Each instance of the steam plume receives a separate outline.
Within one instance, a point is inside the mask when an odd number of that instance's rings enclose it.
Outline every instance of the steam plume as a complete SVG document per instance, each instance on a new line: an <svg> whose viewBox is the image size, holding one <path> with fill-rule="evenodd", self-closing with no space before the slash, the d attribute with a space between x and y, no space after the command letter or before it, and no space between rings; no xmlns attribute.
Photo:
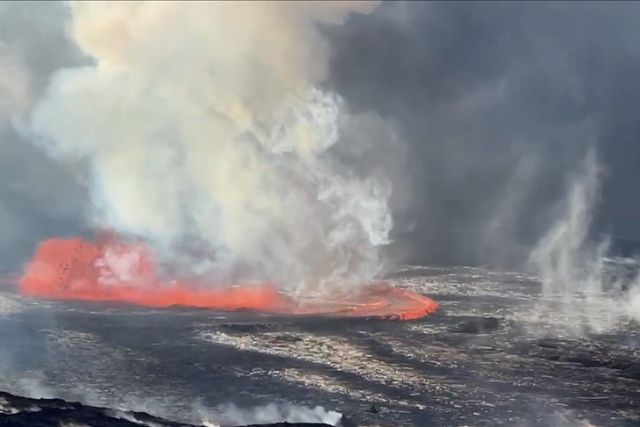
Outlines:
<svg viewBox="0 0 640 427"><path fill-rule="evenodd" d="M541 239L532 254L531 260L541 277L544 294L567 296L579 291L597 292L602 291L602 262L598 262L604 255L606 242L595 248L589 246L588 238L599 187L599 169L594 152L589 150L581 170L570 179L567 198L564 202L559 218Z"/></svg>
<svg viewBox="0 0 640 427"><path fill-rule="evenodd" d="M62 70L54 75L47 93L33 111L31 125L41 144L55 157L68 161L83 160L90 164L94 211L90 214L95 226L108 228L152 242L157 252L198 274L213 275L219 280L256 279L276 281L292 293L312 288L323 289L366 282L380 272L379 247L387 243L392 221L387 203L391 187L379 173L356 173L341 164L340 147L351 143L343 138L353 121L339 95L318 89L327 74L329 49L317 26L343 23L351 12L370 13L377 5L367 2L189 3L160 2L78 3L71 4L71 35L81 50L94 61L93 65Z"/></svg>
<svg viewBox="0 0 640 427"><path fill-rule="evenodd" d="M609 241L605 239L594 242L590 234L599 194L602 171L594 150L589 150L579 171L569 179L567 196L563 202L557 218L546 234L541 238L531 254L530 263L541 278L543 295L557 303L574 327L576 322L597 330L605 330L614 326L623 317L640 318L637 299L640 280L637 271L637 262L630 260L626 260L636 265L636 276L633 280L625 279L624 269L630 266L608 259ZM632 286L630 302L621 301L620 291L627 286Z"/></svg>

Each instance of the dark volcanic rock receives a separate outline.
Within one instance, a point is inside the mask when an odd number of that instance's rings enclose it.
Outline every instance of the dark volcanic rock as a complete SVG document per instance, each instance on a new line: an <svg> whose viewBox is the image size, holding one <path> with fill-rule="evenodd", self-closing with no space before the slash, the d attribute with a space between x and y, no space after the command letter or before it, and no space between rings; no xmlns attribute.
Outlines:
<svg viewBox="0 0 640 427"><path fill-rule="evenodd" d="M475 318L462 322L452 329L452 332L461 333L477 334L481 334L491 332L499 328L500 324L499 318L491 317L478 317L480 318Z"/></svg>
<svg viewBox="0 0 640 427"><path fill-rule="evenodd" d="M459 426L532 427L596 425L600 427L640 427L640 329L638 322L614 321L608 315L611 300L620 294L594 296L592 308L581 307L584 297L578 296L567 305L540 296L540 283L525 275L474 268L411 267L398 285L432 296L442 304L442 312L416 322L394 322L378 320L275 316L258 313L178 309L164 310L78 302L42 302L0 292L0 313L3 304L11 308L11 315L0 315L0 335L7 344L1 349L13 369L0 372L0 389L10 390L29 385L53 389L57 395L71 402L82 392L93 393L93 398L113 407L159 407L173 420L189 424L201 424L201 411L233 417L236 404L245 425L265 420L333 420L325 408L349 414L357 424L389 427ZM96 417L111 425L131 425L122 413L98 411ZM27 421L11 424L7 420L26 419L27 415L0 418L3 425L52 425ZM26 406L45 406L45 402L26 401ZM106 425L92 421L76 425ZM159 427L173 425L160 419ZM342 427L351 427L343 416ZM32 420L44 419L40 413Z"/></svg>
<svg viewBox="0 0 640 427"><path fill-rule="evenodd" d="M0 426L23 427L50 427L73 426L110 427L138 427L143 426L166 427L197 427L193 425L170 421L141 412L128 412L84 405L76 402L70 402L60 399L34 399L17 396L4 392L0 392ZM283 422L270 424L260 424L261 427L327 427L327 424L313 423L291 423ZM245 427L256 427L259 425L253 425Z"/></svg>

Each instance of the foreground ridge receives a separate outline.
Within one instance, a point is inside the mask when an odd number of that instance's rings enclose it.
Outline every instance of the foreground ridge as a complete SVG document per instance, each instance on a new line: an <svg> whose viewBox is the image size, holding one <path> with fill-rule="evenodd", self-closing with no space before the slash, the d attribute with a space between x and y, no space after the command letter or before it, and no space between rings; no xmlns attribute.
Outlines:
<svg viewBox="0 0 640 427"><path fill-rule="evenodd" d="M107 427L138 427L142 426L165 427L203 427L163 419L144 412L124 411L86 405L76 402L70 402L60 399L36 399L18 396L0 390L0 426L23 427L45 427L76 426ZM296 423L280 422L268 424L260 424L261 427L331 427L327 424L319 423ZM255 427L259 425L253 424L245 427Z"/></svg>

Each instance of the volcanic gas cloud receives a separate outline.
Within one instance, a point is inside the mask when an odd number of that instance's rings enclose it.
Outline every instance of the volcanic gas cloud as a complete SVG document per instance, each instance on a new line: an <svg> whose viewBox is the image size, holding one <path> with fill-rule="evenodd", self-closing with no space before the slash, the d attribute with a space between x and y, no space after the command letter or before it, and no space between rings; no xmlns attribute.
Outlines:
<svg viewBox="0 0 640 427"><path fill-rule="evenodd" d="M383 306L402 306L399 316L416 317L433 305L416 296L382 286L361 288L382 275L381 248L388 243L392 222L390 203L391 187L379 152L393 153L393 127L377 114L350 112L340 95L321 88L329 73L329 46L318 27L342 24L352 13L371 14L377 2L70 2L70 36L86 58L84 65L55 72L45 95L35 105L24 128L32 132L33 140L58 160L78 166L90 188L89 222L92 227L111 230L130 241L145 242L145 246L65 240L44 241L21 281L21 290L31 295L89 300L109 300L157 306L177 304L223 308L249 308L281 312L358 311L353 301L340 308L339 302L329 303L329 298L357 295L370 313ZM169 261L179 277L197 277L198 281L161 279L149 254L151 248L159 266ZM221 291L219 283L239 283ZM324 302L317 308L314 302L319 295Z"/></svg>

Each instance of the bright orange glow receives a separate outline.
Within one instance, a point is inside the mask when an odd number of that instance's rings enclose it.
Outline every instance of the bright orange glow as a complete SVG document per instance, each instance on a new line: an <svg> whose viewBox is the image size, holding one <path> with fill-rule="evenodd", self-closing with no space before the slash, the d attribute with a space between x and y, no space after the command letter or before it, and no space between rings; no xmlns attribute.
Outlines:
<svg viewBox="0 0 640 427"><path fill-rule="evenodd" d="M237 310L244 309L284 314L311 315L317 314L353 317L375 317L403 319L407 320L421 318L436 311L439 305L429 298L409 291L380 284L366 288L358 295L343 295L332 300L320 299L294 301L278 291L275 286L268 284L216 287L206 287L184 280L161 281L157 275L150 252L141 244L126 245L109 238L96 244L79 238L65 239L50 239L40 244L33 259L27 265L24 273L18 282L21 292L26 295L50 299L118 302L154 307L185 306L226 310Z"/></svg>

